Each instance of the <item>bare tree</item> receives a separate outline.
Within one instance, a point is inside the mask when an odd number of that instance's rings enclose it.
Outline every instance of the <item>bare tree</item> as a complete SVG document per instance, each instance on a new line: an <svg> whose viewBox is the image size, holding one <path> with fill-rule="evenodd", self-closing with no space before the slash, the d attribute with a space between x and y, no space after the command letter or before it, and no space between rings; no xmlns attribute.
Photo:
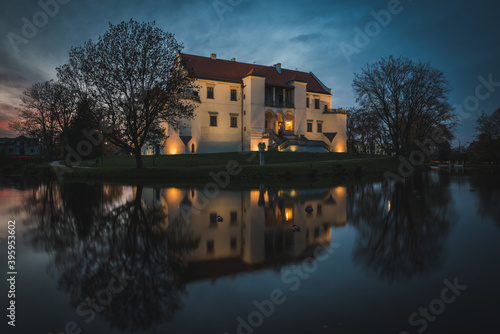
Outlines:
<svg viewBox="0 0 500 334"><path fill-rule="evenodd" d="M476 133L477 131L476 139L469 148L469 150L474 160L486 162L500 162L500 108L498 108L492 113L487 115L484 111L477 119Z"/></svg>
<svg viewBox="0 0 500 334"><path fill-rule="evenodd" d="M158 120L174 125L178 124L181 118L192 117L195 105L181 98L186 90L193 87L193 81L189 76L178 55L183 46L177 43L173 35L155 27L155 23L141 23L132 20L116 25L109 24L109 30L96 42L88 41L81 47L72 47L68 63L58 68L58 77L68 85L80 90L81 94L88 95L98 104L98 110L102 110L102 127L109 142L135 155L137 168L143 168L141 149L148 139L151 131Z"/></svg>
<svg viewBox="0 0 500 334"><path fill-rule="evenodd" d="M443 72L432 67L430 63L414 62L410 59L402 57L396 58L388 56L375 63L366 65L360 73L355 73L353 87L356 99L364 109L377 115L382 124L379 131L388 139L387 143L393 152L399 155L406 155L410 153L418 141L423 141L434 133L439 135L443 141L449 141L453 139L453 131L458 123L452 108L448 102L449 84L445 77Z"/></svg>
<svg viewBox="0 0 500 334"><path fill-rule="evenodd" d="M382 149L383 138L381 136L381 130L380 132L381 123L377 115L361 108L351 108L347 120L347 144L349 152L358 153L376 153L377 148Z"/></svg>
<svg viewBox="0 0 500 334"><path fill-rule="evenodd" d="M23 134L29 137L36 138L40 140L42 152L47 158L51 159L61 152L67 140L67 133L72 120L75 114L76 104L69 89L60 83L51 81L47 81L42 83L35 83L23 92L21 99L22 103L18 119L10 122L10 128Z"/></svg>

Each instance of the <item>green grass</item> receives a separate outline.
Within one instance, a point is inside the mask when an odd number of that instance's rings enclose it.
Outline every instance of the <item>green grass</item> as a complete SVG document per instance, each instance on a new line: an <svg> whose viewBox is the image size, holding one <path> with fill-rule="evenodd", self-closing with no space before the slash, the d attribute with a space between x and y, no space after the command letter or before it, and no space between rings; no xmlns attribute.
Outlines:
<svg viewBox="0 0 500 334"><path fill-rule="evenodd" d="M161 169L173 167L200 167L225 166L228 161L235 161L240 165L244 166L251 165L259 165L259 152L232 152L230 153L222 153L187 155L164 155L154 158L151 156L143 156L143 163L145 168L159 168ZM378 158L381 156L364 154L359 155L347 153L317 153L295 152L265 152L265 160L266 164L275 164L325 161L370 158ZM103 165L105 169L128 168L136 168L135 158L132 156L105 156ZM100 163L96 164L95 160L81 162L80 166L95 167L100 167Z"/></svg>
<svg viewBox="0 0 500 334"><path fill-rule="evenodd" d="M327 178L329 183L333 178L340 180L359 179L368 175L382 175L385 171L394 169L399 162L394 158L371 155L363 155L340 153L297 153L265 152L266 165L259 166L259 153L247 152L243 153L227 153L184 155L171 155L155 157L153 166L153 156L143 156L144 166L142 170L135 169L135 158L131 156L109 156L104 158L104 168L96 164L95 160L83 162L78 166L92 168L80 168L66 169L63 176L65 180L119 180L124 182L145 183L167 181L179 181L183 183L191 181L195 183L201 179L209 179L213 175L227 170L227 164L231 161L240 172L230 178L239 182L253 182L260 181L281 183L285 180L301 180L307 182L319 182Z"/></svg>

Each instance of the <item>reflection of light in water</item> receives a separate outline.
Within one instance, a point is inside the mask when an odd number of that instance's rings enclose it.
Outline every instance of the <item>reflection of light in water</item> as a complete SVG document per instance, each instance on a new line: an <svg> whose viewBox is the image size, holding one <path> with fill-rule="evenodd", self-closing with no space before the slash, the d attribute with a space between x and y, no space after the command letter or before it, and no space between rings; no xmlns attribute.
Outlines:
<svg viewBox="0 0 500 334"><path fill-rule="evenodd" d="M165 197L169 200L167 201L178 203L182 201L183 197L183 192L181 189L175 188L167 188L165 191Z"/></svg>
<svg viewBox="0 0 500 334"><path fill-rule="evenodd" d="M288 221L292 219L293 217L293 213L292 209L288 208L286 208L285 211L285 215L286 221Z"/></svg>
<svg viewBox="0 0 500 334"><path fill-rule="evenodd" d="M390 200L388 200L387 209L388 212L390 212L391 208L391 204Z"/></svg>
<svg viewBox="0 0 500 334"><path fill-rule="evenodd" d="M341 186L334 188L335 195L339 197L344 197L346 192L346 188L344 187L339 187Z"/></svg>

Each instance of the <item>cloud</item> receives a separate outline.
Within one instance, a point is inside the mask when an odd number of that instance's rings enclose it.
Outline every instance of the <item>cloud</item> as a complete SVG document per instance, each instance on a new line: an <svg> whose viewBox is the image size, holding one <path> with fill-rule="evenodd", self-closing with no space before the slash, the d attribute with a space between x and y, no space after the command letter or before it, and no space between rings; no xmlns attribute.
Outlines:
<svg viewBox="0 0 500 334"><path fill-rule="evenodd" d="M308 34L301 34L297 36L290 38L289 41L293 43L298 43L309 44L316 43L326 37L323 34L319 33L310 33Z"/></svg>

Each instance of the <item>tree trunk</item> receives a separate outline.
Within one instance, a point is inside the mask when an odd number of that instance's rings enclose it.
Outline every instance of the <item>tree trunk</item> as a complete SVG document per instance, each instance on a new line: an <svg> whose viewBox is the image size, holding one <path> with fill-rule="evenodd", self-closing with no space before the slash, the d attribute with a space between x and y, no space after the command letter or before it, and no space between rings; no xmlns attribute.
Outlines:
<svg viewBox="0 0 500 334"><path fill-rule="evenodd" d="M136 167L136 168L141 169L143 168L143 164L141 152L140 147L139 149L135 149Z"/></svg>

